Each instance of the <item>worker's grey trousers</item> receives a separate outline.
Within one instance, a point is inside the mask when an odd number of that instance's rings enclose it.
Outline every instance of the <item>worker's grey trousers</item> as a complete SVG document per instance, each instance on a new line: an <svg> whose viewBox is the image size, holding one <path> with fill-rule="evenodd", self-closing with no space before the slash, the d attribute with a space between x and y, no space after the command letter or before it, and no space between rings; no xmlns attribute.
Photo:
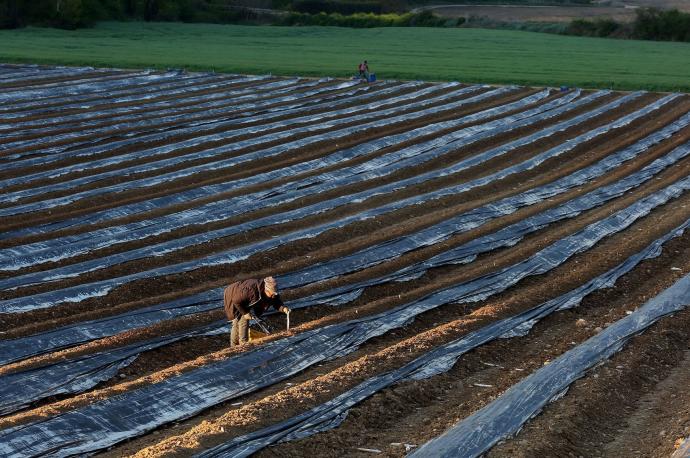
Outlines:
<svg viewBox="0 0 690 458"><path fill-rule="evenodd" d="M248 341L248 334L249 328L248 326L249 320L242 317L233 319L232 323L231 336L230 341L231 346L235 346L240 345Z"/></svg>

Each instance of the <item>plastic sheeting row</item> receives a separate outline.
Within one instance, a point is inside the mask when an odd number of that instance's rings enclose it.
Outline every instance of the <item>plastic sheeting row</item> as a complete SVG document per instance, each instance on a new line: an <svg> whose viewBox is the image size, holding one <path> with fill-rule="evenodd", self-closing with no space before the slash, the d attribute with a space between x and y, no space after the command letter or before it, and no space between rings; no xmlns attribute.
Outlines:
<svg viewBox="0 0 690 458"><path fill-rule="evenodd" d="M426 96L434 92L440 91L455 84L444 85L434 86L403 95L364 104L354 107L335 109L332 103L327 104L329 111L270 122L273 118L284 117L286 112L280 111L272 115L243 116L227 121L207 121L203 123L204 128L218 128L217 123L229 127L233 124L237 129L223 133L224 140L290 126L296 124L309 123L347 114L358 113ZM182 155L179 159L158 161L144 165L130 166L110 172L103 172L79 178L0 196L3 201L14 201L23 198L61 190L68 190L86 184L115 176L128 176L132 174L156 170L185 162ZM90 162L74 165L0 181L0 186L8 186L20 183L26 184L39 179L52 178L97 167L111 166L142 156L139 151ZM184 128L177 127L173 130L162 127L158 130L165 130L165 136L183 134L201 123L186 123ZM159 151L168 152L179 149L178 143L146 151L146 156L160 154ZM120 188L110 189L111 193L127 189L127 185L123 184ZM345 86L334 86L334 90L346 88L352 83L345 83ZM248 127L240 128L242 124L253 124L258 122L262 123ZM469 92L467 87L462 93ZM344 122L351 118L344 118ZM187 147L184 143L180 147ZM407 105L400 108L406 109Z"/></svg>
<svg viewBox="0 0 690 458"><path fill-rule="evenodd" d="M449 110L468 103L466 99L402 115L367 122L356 126L346 127L286 142L269 148L161 174L153 177L136 179L119 184L78 192L67 196L50 199L35 203L6 207L0 210L0 215L4 216L25 213L42 208L66 205L85 198L110 193L149 187L199 173L206 173L235 166L254 160L276 156L300 148L328 140L339 138L365 130L383 127L420 118L439 112ZM365 120L368 114L360 114L349 117L331 120L292 129L279 131L199 151L150 162L116 172L125 175L136 172L152 171L194 160L206 159L252 147L289 139L298 135L335 127L342 124ZM102 160L104 164L112 165L125 157L133 158L141 156L151 157L172 152L184 148L196 147L205 143L231 139L235 137L233 131L196 137L176 143L142 150ZM3 199L12 200L23 194L31 194L31 191L20 191L2 196ZM401 108L397 107L382 111L376 116L399 112ZM246 132L262 132L265 126L247 127ZM409 105L425 105L433 102L436 98L432 98ZM152 136L174 135L167 131L163 134L152 134ZM107 171L98 175L104 177L113 175ZM90 182L93 178L83 178L76 180ZM465 88L458 91L458 95L469 90ZM50 186L59 188L63 185L55 184ZM192 128L193 134L200 129ZM214 129L222 127L220 122ZM230 124L238 124L236 119ZM292 123L291 119L282 123ZM139 136L131 141L139 141ZM114 145L108 144L108 150ZM312 115L316 120L319 115Z"/></svg>
<svg viewBox="0 0 690 458"><path fill-rule="evenodd" d="M399 306L380 314L324 327L272 342L255 350L184 373L53 417L0 431L0 453L23 456L35 456L48 453L64 455L94 452L168 423L190 417L209 407L281 381L319 362L344 356L372 338L404 325L420 314L447 304L477 302L503 291L529 276L542 275L560 265L574 255L588 250L602 239L625 229L659 205L683 191L677 184L656 193L583 229L548 246L527 259L467 282L428 295L416 301ZM690 186L690 177L683 182Z"/></svg>
<svg viewBox="0 0 690 458"><path fill-rule="evenodd" d="M365 163L343 168L320 176L314 176L271 189L268 193L271 197L262 200L266 195L266 191L228 200L214 202L181 214L174 214L159 218L155 221L138 222L122 227L104 229L98 232L105 233L107 239L99 238L110 246L130 240L138 240L192 224L198 225L240 214L248 208L254 210L358 182L388 175L404 167L416 166L492 134L491 130L472 135L474 128L467 131L452 134L381 156ZM68 237L69 243L63 238L8 249L0 252L0 259L6 259L10 265L0 261L0 269L12 270L50 260L64 259L84 251L104 246L97 244L100 240L80 235ZM57 279L64 275L68 276L143 257L159 255L237 233L239 228L231 227L179 239L112 256L105 260L96 260L56 270L33 274L34 281L39 277ZM253 228L265 226L268 218L276 223L297 219L316 212L320 213L355 200L359 201L396 190L415 182L420 183L428 179L437 178L439 174L427 173L400 183L385 186L324 202L286 214L277 214L263 220L263 224L249 223ZM458 172L507 152L523 142L513 142L512 146L492 150L463 161L445 169L440 175ZM19 286L27 277L16 277L5 283L0 282L2 288ZM288 168L292 171L303 168L305 163ZM254 182L262 177L256 176L243 181ZM190 221L187 217L188 213L200 216ZM440 147L430 147L443 141L449 143ZM61 248L67 244L71 244L68 249ZM236 207L231 212L227 209L232 206ZM517 128L524 123L516 122Z"/></svg>
<svg viewBox="0 0 690 458"><path fill-rule="evenodd" d="M203 84L205 77L192 77L176 78L174 82L157 84L147 90L126 91L121 95L113 94L88 101L65 103L59 105L37 108L0 116L0 128L4 130L13 127L19 132L44 128L53 129L60 124L69 127L89 126L102 122L102 119L93 119L90 113L97 113L99 118L104 117L115 120L135 118L148 114L155 115L158 111L167 112L179 105L190 108L221 106L227 105L227 94L234 95L250 94L254 90L262 87L279 88L295 84L295 80L272 80L265 76L227 78L221 83L211 85ZM234 86L252 83L251 87L234 90ZM11 122L2 123L2 118L13 118ZM44 119L31 119L37 115ZM45 114L51 114L50 118L46 118ZM14 160L23 156L13 156ZM210 89L215 92L206 93ZM199 95L200 91L205 94Z"/></svg>
<svg viewBox="0 0 690 458"><path fill-rule="evenodd" d="M314 279L322 280L345 273L344 266L358 270L382 259L369 256L385 248L384 258L388 259L422 246L424 241L428 242L460 232L461 228L473 228L496 217L510 213L525 205L533 205L606 174L645 151L651 144L669 136L673 130L660 131L592 165L554 182L463 214L412 235L407 240L397 239L398 251L392 251L392 245L397 241L390 241L361 250L355 254L324 263L316 264L310 268L279 276L282 289L294 288ZM593 191L545 212L532 216L492 234L481 237L427 260L417 263L391 275L345 286L307 297L291 303L292 308L324 303L342 303L343 298L352 298L355 293L375 284L421 275L427 269L450 263L468 262L479 254L503 246L515 244L522 237L547 225L599 205L643 184L660 172L687 156L688 144L677 148L638 171L611 184ZM204 293L154 306L129 314L89 322L14 341L0 341L0 363L4 364L23 358L139 327L147 326L163 320L214 309L222 291L215 289ZM429 234L425 240L424 233Z"/></svg>
<svg viewBox="0 0 690 458"><path fill-rule="evenodd" d="M152 129L147 127L163 123L165 119L149 119L145 121L139 121L129 118L126 123L114 124L111 119L107 126L90 127L85 125L76 126L71 129L66 129L64 125L59 126L58 130L49 125L38 129L34 128L27 132L32 135L43 134L43 138L35 139L29 139L23 138L23 132L13 131L11 137L7 136L3 145L3 149L14 150L21 148L32 147L31 155L53 155L69 150L76 150L81 146L93 144L96 140L126 137L130 137L140 132L145 134L163 129ZM319 84L318 80L297 85L295 80L280 81L281 86L289 85L288 90L298 91L302 85L309 87ZM197 113L195 117L187 112L186 116L193 118L202 116L208 113ZM117 131L128 127L130 131L125 135ZM228 108L219 113L227 115L233 113ZM70 140L69 146L57 146L57 144L65 143ZM102 116L97 112L93 112L93 116ZM57 118L52 116L51 121L55 122ZM176 119L184 119L181 114ZM170 97L169 93L161 96ZM208 120L205 122L209 123L216 120ZM247 92L247 89L237 91ZM190 122L184 125L194 125ZM179 106L175 111L179 113ZM152 117L147 112L147 117Z"/></svg>
<svg viewBox="0 0 690 458"><path fill-rule="evenodd" d="M526 235L565 218L571 218L650 180L654 175L690 154L690 144L686 144L637 172L611 185L593 191L552 209L521 221L492 234L477 239L386 276L330 291L327 297L320 295L291 303L291 308L300 308L318 303L351 300L365 287L392 281L400 281L419 276L429 268L469 262L478 254L514 244ZM377 257L379 247L391 251L386 256L398 255L429 242L421 236L428 232L432 241L446 238L455 231L467 230L495 217L515 210L498 204L473 212L486 218L474 221L472 216L462 215L466 222L451 220L409 238L386 243L360 251L357 256L353 255L280 277L281 285L287 289L365 268L384 260ZM125 321L140 326L152 325L155 321L216 308L220 290L214 290L204 295L174 301L175 307L168 306L167 311L154 306L127 317L100 320L94 323L83 323L78 330L73 326L38 337L9 341L0 347L11 361L27 355L26 350L37 352L47 344L69 346L64 340L86 335L91 339L96 338L106 329L111 333L123 330L116 327ZM49 387L57 387L63 393L67 388L60 382L66 378L80 380L79 389L85 388L84 377L91 376L94 384L101 380L100 375L114 364L113 357L118 361L118 368L127 364L124 357L120 357L121 349L110 353L102 353L97 356L73 360L15 375L0 381L10 392L5 397L11 401L11 406L23 405L35 399L30 396L45 396L54 394ZM564 179L558 183L520 196L524 204L533 203L554 195L553 190L569 189L583 183L582 178L587 176L587 172L575 174L570 180ZM689 186L686 180L665 189L660 200L652 200L653 205L659 205ZM127 357L136 352L137 345L143 350L168 343L155 338L153 343L143 342L127 348ZM34 390L18 394L17 386L34 385ZM611 167L615 166L620 158L609 157L604 161ZM605 169L601 163L591 167L590 173L595 170L602 174ZM198 334L197 330L188 331L187 338ZM220 322L212 325L219 329L225 325ZM176 336L176 340L186 337L183 333ZM97 331L93 325L100 326Z"/></svg>
<svg viewBox="0 0 690 458"><path fill-rule="evenodd" d="M71 300L80 300L97 295L103 295L116 286L143 278L171 273L185 272L199 267L216 265L236 262L253 254L296 240L313 237L327 230L384 213L415 203L415 199L419 202L420 198L411 198L367 211L309 228L303 229L275 239L258 242L239 249L232 250L232 254L223 252L197 260L163 267L90 284L86 284L57 291L0 302L0 307L7 311L20 311L24 307L39 308ZM252 205L256 208L257 204L254 200ZM195 209L196 214L199 214L199 209ZM427 195L427 199L431 196Z"/></svg>
<svg viewBox="0 0 690 458"><path fill-rule="evenodd" d="M267 113L281 112L286 115L297 111L296 108L308 106L309 110L318 108L320 103L331 100L331 104L322 106L332 106L347 103L350 95L368 91L369 86L360 86L349 92L336 92L351 87L350 83L324 84L329 80L325 79L294 85L281 89L268 90L256 97L256 102L236 101L232 98L197 104L190 107L184 100L176 102L184 106L177 105L167 108L152 110L140 110L136 113L125 116L109 116L106 122L97 119L89 123L84 122L55 124L42 128L32 128L21 131L12 130L14 138L22 138L26 135L46 134L52 137L50 141L54 140L60 132L66 129L77 130L70 135L82 136L86 134L102 133L101 138L131 136L137 133L157 132L175 123L175 127L187 127L235 117L244 117ZM57 161L59 157L69 157L69 153L56 153L51 156L51 162ZM24 168L37 158L25 160L19 164ZM276 83L268 83L253 88L259 91L262 86L275 87ZM392 89L384 84L381 92ZM116 131L127 129L126 136ZM400 88L408 85L393 86L393 88ZM332 101L337 96L343 100ZM325 94L320 97L313 97L320 94ZM319 86L311 90L311 86Z"/></svg>
<svg viewBox="0 0 690 458"><path fill-rule="evenodd" d="M160 87L164 88L194 81L198 82L211 78L207 76L182 76L177 72L155 73L145 72L140 74L127 75L121 79L103 83L89 85L88 90L83 89L76 93L72 91L61 94L47 95L43 97L30 97L18 99L13 102L3 104L0 110L0 123L9 119L16 119L20 117L25 117L35 114L58 111L66 104L70 104L75 108L82 108L74 102L81 101L87 101L111 99L121 94L128 94L150 90L155 91ZM42 110L32 110L33 107L42 107Z"/></svg>
<svg viewBox="0 0 690 458"><path fill-rule="evenodd" d="M50 305L72 299L83 299L90 296L104 294L114 287L143 278L172 273L185 272L203 266L234 263L251 255L289 242L307 237L313 237L327 230L367 218L379 215L410 205L416 204L445 195L457 194L457 187L451 187L424 195L409 198L317 226L297 231L279 238L259 242L235 249L231 253L222 253L211 255L199 260L181 263L147 271L136 273L110 280L106 280L86 285L81 285L56 291L0 302L0 306L6 311L21 311L23 307L30 307L35 308ZM30 279L34 281L47 281L55 278L59 278L57 272L50 272L31 274L7 280L3 284L6 288L13 282ZM229 231L248 230L256 221L232 227L223 231ZM90 266L94 263L88 261L80 265L67 266L65 270L72 269L70 275L73 275L76 269L82 268L86 265ZM311 214L315 210L307 208L301 210L309 209Z"/></svg>
<svg viewBox="0 0 690 458"><path fill-rule="evenodd" d="M297 80L279 80L221 92L195 97L184 95L191 92L189 88L183 88L173 92L181 92L181 96L170 99L171 93L164 94L167 99L160 102L147 103L144 107L127 102L126 106L113 109L103 110L88 113L101 118L109 112L130 113L125 119L129 124L146 126L131 114L136 114L138 118L179 113L181 104L186 109L200 110L221 107L221 113L235 112L241 116L244 112L237 107L253 108L258 104L265 106L275 103L274 99L280 99L279 95L292 93L291 97L302 97L300 90L319 84L319 82L304 82L297 84ZM26 167L38 164L55 162L59 160L77 158L86 158L111 151L117 148L145 144L156 140L156 136L171 135L178 129L171 129L170 133L152 133L137 136L137 138L112 141L106 145L93 145L93 140L89 139L78 142L57 145L6 154L5 158L13 160L7 165L12 168ZM89 131L83 120L71 128L80 130L77 132L60 136L50 135L46 140L50 145L57 139L67 140L75 136L80 137ZM221 86L234 86L247 80L231 80ZM70 116L51 118L55 121L63 121ZM204 125L202 121L191 125ZM20 141L19 147L28 141ZM148 94L152 99L155 94ZM156 105L163 108L155 109ZM111 135L116 139L118 135ZM108 132L107 128L102 131ZM196 101L200 103L189 103Z"/></svg>
<svg viewBox="0 0 690 458"><path fill-rule="evenodd" d="M472 122L498 113L501 109L497 108L459 118L461 119L436 123L399 134L387 136L349 148L337 151L324 158L303 162L303 164L279 169L260 174L255 178L249 178L204 186L146 201L139 202L85 215L78 218L69 219L47 225L5 232L0 237L8 238L35 233L41 233L72 226L104 221L124 216L129 216L150 210L181 203L230 191L259 182L264 182L302 171L307 171L315 167L333 165L356 157L375 152L379 149L395 145L420 135L426 135ZM470 103L498 94L493 91L466 100ZM404 151L417 151L413 148ZM505 89L500 89L496 91L505 91Z"/></svg>
<svg viewBox="0 0 690 458"><path fill-rule="evenodd" d="M690 303L690 275L686 275L672 286L648 301L631 314L610 325L603 331L563 354L510 388L498 398L439 437L425 444L409 456L414 457L479 457L499 441L516 434L528 420L537 415L546 404L559 397L576 380L584 376L587 371L619 352L629 340L662 318L685 309Z"/></svg>
<svg viewBox="0 0 690 458"><path fill-rule="evenodd" d="M51 113L57 113L69 109L89 109L107 101L120 102L120 96L125 101L136 101L138 97L159 97L163 91L171 91L171 95L184 93L183 87L191 83L205 85L209 81L218 81L222 79L226 81L242 82L245 78L238 76L226 76L222 78L208 74L183 74L173 71L169 72L127 78L118 83L113 84L109 90L88 91L77 94L68 94L50 97L49 102L41 98L17 101L0 108L0 121L8 119L5 112L13 113L11 118L15 119L21 126L25 126L24 122L16 119L38 114ZM23 113L14 113L20 109Z"/></svg>
<svg viewBox="0 0 690 458"><path fill-rule="evenodd" d="M96 127L90 129L86 126L79 126L73 132L61 133L52 133L43 141L35 141L33 145L31 139L21 139L4 145L10 148L33 146L31 155L47 155L59 157L89 156L103 152L103 146L92 147L96 139L116 139L138 135L136 140L121 140L113 145L116 147L135 146L139 143L151 142L157 133L164 132L164 127L151 129L146 127L166 122L166 118L159 115L154 119L139 121L129 118L125 124L131 130L138 127L140 131L134 131L122 136L118 131L123 125L112 125ZM294 94L298 97L306 97L306 89L324 84L327 80L300 82L296 80L285 80L227 92L222 109L213 110L218 118L205 119L212 115L211 110L199 111L199 106L195 107L197 114L186 113L187 121L179 112L179 107L175 110L168 109L167 112L178 115L172 118L186 120L186 122L175 126L168 126L164 133L165 137L173 135L189 133L190 127L209 129L230 119L242 118L245 114L236 110L231 104L251 100L263 100L283 94ZM343 82L329 85L312 91L337 90L355 86L354 82ZM67 145L58 145L71 139L76 139ZM62 169L58 169L56 176L66 173ZM258 92L267 89L274 89L266 92ZM194 117L203 119L194 122ZM150 118L151 114L146 111L146 116ZM91 168L89 164L84 169ZM233 99L233 92L237 97Z"/></svg>
<svg viewBox="0 0 690 458"><path fill-rule="evenodd" d="M643 260L659 256L662 244L672 237L678 236L690 225L689 221L671 233L657 240L640 252L632 256L614 268L573 290L514 316L499 320L476 331L471 332L461 338L440 346L397 369L371 378L335 398L292 418L251 433L241 436L197 454L194 458L229 457L246 457L272 444L300 439L335 428L343 422L350 408L380 391L400 382L423 379L449 371L461 356L470 351L496 339L523 333L543 318L559 310L577 306L585 296L597 290L613 286L618 278L631 270ZM494 409L486 422L474 421L464 429L470 434L452 440L456 447L445 450L423 448L412 456L444 456L461 457L482 455L473 449L472 432L477 435L496 436L499 428L486 430L486 424L494 424L496 416L503 414L503 419L514 425L513 413L520 410L519 401L501 411Z"/></svg>
<svg viewBox="0 0 690 458"><path fill-rule="evenodd" d="M5 104L9 104L16 100L25 100L33 98L37 98L57 96L71 94L78 94L84 91L96 91L102 88L106 88L112 84L118 84L123 79L141 75L142 73L135 74L118 71L104 70L94 70L84 75L75 76L79 79L74 79L63 81L34 84L27 87L4 88L0 97L0 103ZM79 76L89 76L87 77L79 78Z"/></svg>

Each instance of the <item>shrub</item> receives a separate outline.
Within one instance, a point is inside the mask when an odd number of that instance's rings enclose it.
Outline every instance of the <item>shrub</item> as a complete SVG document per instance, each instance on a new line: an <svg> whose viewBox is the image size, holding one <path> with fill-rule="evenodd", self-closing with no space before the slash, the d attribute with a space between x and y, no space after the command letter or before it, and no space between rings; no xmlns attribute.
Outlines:
<svg viewBox="0 0 690 458"><path fill-rule="evenodd" d="M315 0L294 0L291 5L291 9L297 12L310 14L327 13L338 13L344 15L351 15L357 13L371 13L380 14L382 10L381 2L368 0L356 1Z"/></svg>
<svg viewBox="0 0 690 458"><path fill-rule="evenodd" d="M633 36L640 39L651 40L682 41L690 41L690 14L681 12L677 10L662 11L657 9L645 8L637 10L637 15L633 25Z"/></svg>
<svg viewBox="0 0 690 458"><path fill-rule="evenodd" d="M599 19L594 21L580 20L573 20L566 29L564 33L572 35L620 38L634 38L646 40L673 41L690 41L690 14L674 10L661 11L657 9L641 8L636 11L636 18L632 25L617 22L610 19Z"/></svg>
<svg viewBox="0 0 690 458"><path fill-rule="evenodd" d="M447 26L448 21L430 13L426 12L416 14L408 13L402 15L393 13L385 14L361 13L357 13L350 15L344 15L337 13L327 14L323 12L316 14L292 13L283 18L277 25L300 26L335 26L357 28L366 28L400 26L416 26L443 27ZM456 26L459 21L450 21L451 26Z"/></svg>
<svg viewBox="0 0 690 458"><path fill-rule="evenodd" d="M58 0L55 4L55 10L50 22L55 27L73 30L82 27L87 27L92 25L97 21L107 17L107 13L102 3L97 0Z"/></svg>
<svg viewBox="0 0 690 458"><path fill-rule="evenodd" d="M432 27L440 27L444 25L445 20L433 14L431 10L424 10L417 14L412 15L409 19L409 24L407 24L411 26Z"/></svg>
<svg viewBox="0 0 690 458"><path fill-rule="evenodd" d="M13 29L22 26L24 15L22 11L18 0L0 0L0 29Z"/></svg>
<svg viewBox="0 0 690 458"><path fill-rule="evenodd" d="M581 19L573 20L566 29L565 33L570 35L599 37L608 37L617 33L622 26L617 22L611 19L604 18L591 21Z"/></svg>

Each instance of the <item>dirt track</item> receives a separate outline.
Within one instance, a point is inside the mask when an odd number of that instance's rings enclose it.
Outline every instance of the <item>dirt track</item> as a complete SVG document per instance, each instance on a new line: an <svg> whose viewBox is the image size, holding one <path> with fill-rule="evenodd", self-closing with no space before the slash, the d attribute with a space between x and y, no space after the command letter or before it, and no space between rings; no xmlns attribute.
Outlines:
<svg viewBox="0 0 690 458"><path fill-rule="evenodd" d="M310 367L286 381L215 406L187 420L178 420L102 452L110 456L185 456L290 417L329 400L370 377L395 369L436 347L553 298L614 267L690 218L690 194L684 193L545 274L525 278L511 288L481 301L462 305L447 304L417 316L412 323L365 342L353 353ZM347 419L334 430L262 450L260 456L359 456L372 455L357 448L379 449L384 456L405 456L405 444L419 446L482 407L531 372L621 318L690 271L690 233L667 241L660 256L642 262L612 287L588 295L578 308L555 313L538 323L527 336L490 342L463 356L449 372L418 382L405 382L382 391L351 409ZM412 238L420 231L468 212L569 177L664 128L690 111L690 97L681 96L659 109L588 140L536 166L468 190L347 224L229 263L128 282L101 296L25 312L0 314L0 339L19 338L99 318L133 313L145 307L225 285L232 279L273 275L277 277L400 238ZM667 456L690 431L687 397L690 311L685 311L654 324L614 358L573 385L567 394L526 425L517 437L495 447L489 456ZM2 302L120 277L240 249L247 244L284 238L296 231L495 174L641 109L663 97L649 93L500 156L446 176L439 175L451 165L594 110L625 95L614 93L554 116L459 147L433 159L374 178L203 224L189 224L158 235L96 249L68 258L0 273L0 281L125 253L143 247L238 225L435 171L437 175L421 183L331 209L148 258L125 262L55 281L0 291ZM0 418L0 430L67 412L228 358L272 340L387 311L438 291L520 263L552 244L689 176L690 158L682 158L647 182L580 214L528 233L518 243L479 254L472 262L432 268L410 282L385 282L366 288L360 296L337 308L322 304L294 311L293 328L240 350L227 348L227 335L188 338L143 353L116 374L81 393L48 397ZM73 204L2 218L1 231L27 228L218 183L228 182L316 159L344 149L439 122L450 121L508 104L539 92L523 87L451 110L442 107L488 91L484 89L462 96L448 97L431 105L438 112L415 119L417 97L391 106L413 120L360 131L336 140L317 143L271 158L181 178L143 191L135 189L80 200ZM389 274L545 212L637 173L690 140L690 127L684 127L637 156L584 183L442 239L371 266L281 292L287 303L310 295ZM480 129L484 124L534 109L568 95L555 91L539 101L462 125L406 140L362 156L223 193L92 224L0 240L0 250L77 235L122 224L142 222L253 192L264 192L300 179L346 170L463 128ZM0 366L0 378L26 370L199 327L223 318L220 308L131 330ZM5 208L143 178L211 162L205 159L141 174L122 176L1 206ZM102 170L149 163L146 150L159 144L143 142L104 153L107 158L140 150L142 159ZM85 171L4 189L4 193L71 180L103 171L91 167ZM313 95L299 112L276 118L282 120L332 111ZM234 142L235 138L172 151L160 158L171 158ZM347 128L382 118L373 109L360 112L363 118L338 117ZM2 180L50 169L46 164L1 172ZM105 128L116 122L98 113L111 105L105 102L85 113ZM399 84L373 85L366 103L387 99L380 91ZM117 137L80 137L80 141L107 144ZM160 144L175 144L196 135L172 135ZM137 119L147 120L147 101L136 107ZM55 167L89 162L89 158L54 162ZM50 133L79 133L78 127L56 127ZM23 150L1 149L0 162L11 164L6 156ZM30 130L11 141L41 138ZM262 149L251 145L222 158ZM127 133L135 139L148 131L134 127ZM127 93L144 95L149 87L143 84ZM181 95L173 107L189 114ZM294 139L306 139L325 130L296 134ZM271 317L268 321L282 328L284 317ZM178 123L160 125L174 133ZM292 126L260 133L289 132ZM236 86L251 89L265 81ZM233 130L219 129L210 132L231 134ZM259 97L270 102L270 90ZM251 142L259 134L240 137ZM66 82L66 76L48 82Z"/></svg>
<svg viewBox="0 0 690 458"><path fill-rule="evenodd" d="M675 0L619 0L604 2L592 2L596 4L589 6L550 6L492 5L469 5L465 4L447 5L436 5L427 7L440 16L453 18L462 17L469 18L476 17L505 22L568 22L579 19L589 20L606 18L629 23L635 19L635 8L677 9L681 11L688 11L689 7L687 2Z"/></svg>

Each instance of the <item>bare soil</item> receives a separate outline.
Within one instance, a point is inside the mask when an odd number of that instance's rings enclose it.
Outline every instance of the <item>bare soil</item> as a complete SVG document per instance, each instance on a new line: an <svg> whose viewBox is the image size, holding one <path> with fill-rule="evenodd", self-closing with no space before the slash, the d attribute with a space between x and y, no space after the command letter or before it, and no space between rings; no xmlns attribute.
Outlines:
<svg viewBox="0 0 690 458"><path fill-rule="evenodd" d="M578 19L585 19L589 20L607 18L623 22L632 22L636 16L635 9L642 8L677 9L685 12L690 11L690 5L687 1L679 0L604 0L595 2L593 6L565 6L515 5L480 5L460 4L436 5L424 7L443 17L454 18L463 17L467 18L478 17L503 22L568 22Z"/></svg>

